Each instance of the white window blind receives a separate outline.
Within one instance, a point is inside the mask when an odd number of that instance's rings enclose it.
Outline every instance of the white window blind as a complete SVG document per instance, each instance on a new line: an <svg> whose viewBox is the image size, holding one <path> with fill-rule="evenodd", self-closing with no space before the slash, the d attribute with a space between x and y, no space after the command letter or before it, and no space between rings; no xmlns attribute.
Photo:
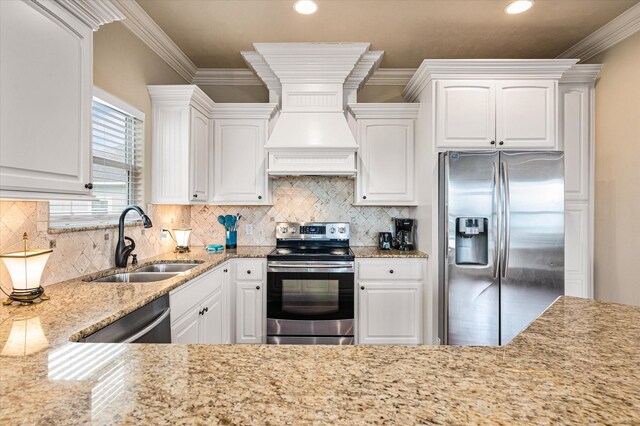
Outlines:
<svg viewBox="0 0 640 426"><path fill-rule="evenodd" d="M92 173L93 195L97 197L97 201L52 201L49 205L49 226L53 228L105 225L116 223L122 210L129 204L141 204L144 198L143 189L143 159L144 155L143 114L103 92L102 97L93 97L92 114L92 144L93 156ZM119 108L113 104L119 104L123 108Z"/></svg>

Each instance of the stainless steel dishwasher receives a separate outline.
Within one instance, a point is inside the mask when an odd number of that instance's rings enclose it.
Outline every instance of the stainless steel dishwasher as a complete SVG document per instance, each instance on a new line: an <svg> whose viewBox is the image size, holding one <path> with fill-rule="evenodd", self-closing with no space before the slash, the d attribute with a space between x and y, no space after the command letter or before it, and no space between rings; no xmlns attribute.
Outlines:
<svg viewBox="0 0 640 426"><path fill-rule="evenodd" d="M171 343L169 295L167 294L143 306L81 340L81 342L94 343Z"/></svg>

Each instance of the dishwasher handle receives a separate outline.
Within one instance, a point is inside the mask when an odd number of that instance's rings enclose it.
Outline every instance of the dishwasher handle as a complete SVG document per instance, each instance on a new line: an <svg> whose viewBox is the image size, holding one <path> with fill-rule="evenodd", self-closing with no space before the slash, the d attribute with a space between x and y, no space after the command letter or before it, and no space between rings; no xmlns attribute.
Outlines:
<svg viewBox="0 0 640 426"><path fill-rule="evenodd" d="M171 307L164 309L163 314L161 314L153 321L147 326L141 330L137 332L131 336L118 343L129 343L133 342L137 340L151 331L166 319L170 314Z"/></svg>

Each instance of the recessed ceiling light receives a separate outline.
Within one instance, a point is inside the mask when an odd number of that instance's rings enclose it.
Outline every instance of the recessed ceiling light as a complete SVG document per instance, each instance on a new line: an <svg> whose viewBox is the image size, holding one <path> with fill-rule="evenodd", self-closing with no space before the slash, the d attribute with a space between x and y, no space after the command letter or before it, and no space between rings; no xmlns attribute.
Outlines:
<svg viewBox="0 0 640 426"><path fill-rule="evenodd" d="M510 14L518 14L526 11L530 9L534 4L534 0L517 0L510 3L505 9L505 13Z"/></svg>
<svg viewBox="0 0 640 426"><path fill-rule="evenodd" d="M294 8L298 13L306 15L312 14L316 12L318 8L317 4L314 1L310 0L299 0L294 3Z"/></svg>

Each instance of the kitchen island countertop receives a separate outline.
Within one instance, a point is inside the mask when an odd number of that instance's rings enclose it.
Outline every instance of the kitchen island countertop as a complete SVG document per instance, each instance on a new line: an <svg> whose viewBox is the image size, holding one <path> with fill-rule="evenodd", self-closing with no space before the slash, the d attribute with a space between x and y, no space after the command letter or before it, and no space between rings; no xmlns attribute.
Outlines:
<svg viewBox="0 0 640 426"><path fill-rule="evenodd" d="M74 280L46 287L51 300L38 305L23 307L14 306L0 310L0 422L4 424L179 424L183 423L230 424L368 424L372 423L423 424L582 424L586 423L629 424L640 423L640 308L567 297L562 297L509 344L503 347L317 346L115 344L88 344L69 341L143 302L180 285L176 277L161 284L97 284ZM152 260L204 260L190 278L233 257L265 257L268 248L244 248L233 254L166 255Z"/></svg>

